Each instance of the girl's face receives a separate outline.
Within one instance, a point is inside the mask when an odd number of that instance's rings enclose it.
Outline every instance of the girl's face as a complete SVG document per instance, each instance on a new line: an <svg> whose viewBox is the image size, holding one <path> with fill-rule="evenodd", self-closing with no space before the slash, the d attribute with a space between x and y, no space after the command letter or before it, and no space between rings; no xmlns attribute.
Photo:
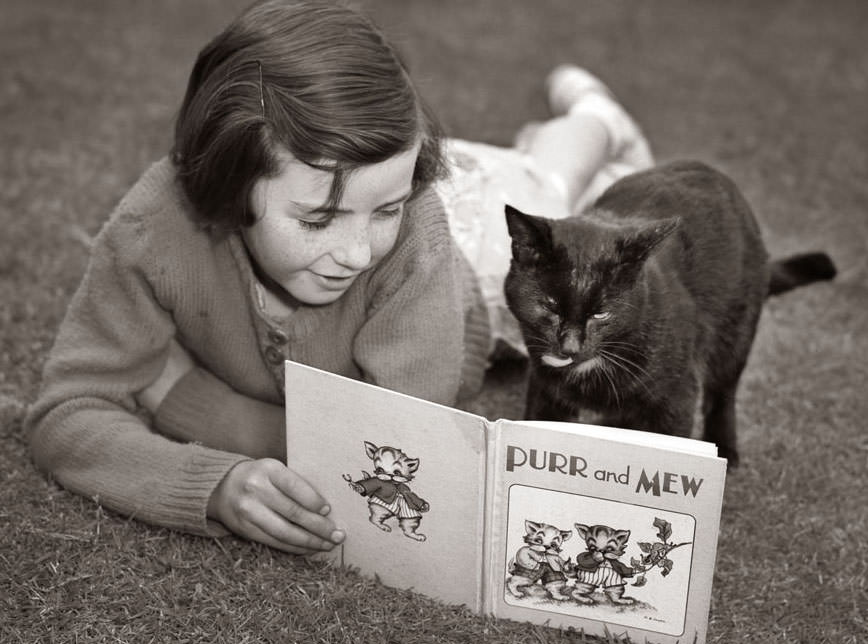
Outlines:
<svg viewBox="0 0 868 644"><path fill-rule="evenodd" d="M375 266L393 247L397 238L406 202L411 193L413 175L419 149L418 145L381 163L360 167L346 177L345 188L337 212L331 213L325 210L332 182L332 173L312 168L286 153L281 154L282 171L276 177L259 179L252 190L251 205L257 222L242 232L247 247L261 271L299 302L310 305L321 305L334 302L346 291L361 273Z"/></svg>

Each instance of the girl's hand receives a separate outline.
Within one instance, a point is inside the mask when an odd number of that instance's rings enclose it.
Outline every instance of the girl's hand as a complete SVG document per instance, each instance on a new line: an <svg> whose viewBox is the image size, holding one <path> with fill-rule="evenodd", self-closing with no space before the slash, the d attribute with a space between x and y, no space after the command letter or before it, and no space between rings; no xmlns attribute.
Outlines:
<svg viewBox="0 0 868 644"><path fill-rule="evenodd" d="M327 517L329 508L324 499L300 476L275 459L261 459L241 462L233 467L212 494L208 506L208 516L223 523L229 530L248 539L294 554L309 554L329 550L344 540L345 532L337 529L333 521Z"/></svg>

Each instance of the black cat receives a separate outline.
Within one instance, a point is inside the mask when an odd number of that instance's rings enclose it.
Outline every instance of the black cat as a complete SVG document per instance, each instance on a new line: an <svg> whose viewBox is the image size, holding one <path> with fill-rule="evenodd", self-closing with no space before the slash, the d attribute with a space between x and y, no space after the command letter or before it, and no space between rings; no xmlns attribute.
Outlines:
<svg viewBox="0 0 868 644"><path fill-rule="evenodd" d="M705 439L717 443L720 455L736 463L735 399L737 384L748 357L765 296L835 275L835 267L824 253L808 253L782 261L769 262L755 217L740 191L729 178L701 162L676 162L623 178L608 189L584 215L551 221L506 207L513 257L504 290L509 307L518 320L531 358L526 414L527 419L574 420L582 408L597 413L596 423L677 435L690 436L697 399L701 396Z"/></svg>

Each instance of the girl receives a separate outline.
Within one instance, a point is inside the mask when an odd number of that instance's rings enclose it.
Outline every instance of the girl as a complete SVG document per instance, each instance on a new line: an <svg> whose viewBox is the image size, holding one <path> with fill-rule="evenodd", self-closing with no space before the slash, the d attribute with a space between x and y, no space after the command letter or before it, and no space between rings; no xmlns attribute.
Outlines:
<svg viewBox="0 0 868 644"><path fill-rule="evenodd" d="M177 120L172 154L149 168L123 199L95 241L88 269L68 309L45 368L42 388L25 421L35 463L67 488L150 523L198 534L234 533L292 553L306 554L330 549L345 537L329 517L328 501L285 465L282 364L287 358L448 405L478 389L493 345L489 312L476 275L450 234L444 201L458 231L477 225L482 215L500 223L504 214L485 211L498 195L496 173L519 167L527 193L575 204L605 168L642 142L640 133L595 79L573 67L557 71L549 87L556 119L524 134L519 149L507 150L456 142L449 152L456 178L431 189L446 167L438 128L419 98L397 54L374 25L354 11L334 5L271 0L249 8L199 53ZM479 244L459 233L467 252L480 264ZM572 138L566 159L559 158L564 135Z"/></svg>

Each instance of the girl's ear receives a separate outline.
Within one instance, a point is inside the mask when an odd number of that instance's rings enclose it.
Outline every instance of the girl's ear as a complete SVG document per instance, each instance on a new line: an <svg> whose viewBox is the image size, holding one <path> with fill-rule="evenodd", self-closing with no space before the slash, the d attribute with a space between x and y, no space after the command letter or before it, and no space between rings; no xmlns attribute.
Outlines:
<svg viewBox="0 0 868 644"><path fill-rule="evenodd" d="M681 221L678 216L654 222L629 234L619 241L617 245L618 253L623 264L642 264L652 252L658 246L676 230Z"/></svg>
<svg viewBox="0 0 868 644"><path fill-rule="evenodd" d="M515 261L524 265L531 265L539 263L542 258L551 256L553 245L551 229L548 221L544 218L526 214L507 204L504 209L509 233L512 239L512 254Z"/></svg>

